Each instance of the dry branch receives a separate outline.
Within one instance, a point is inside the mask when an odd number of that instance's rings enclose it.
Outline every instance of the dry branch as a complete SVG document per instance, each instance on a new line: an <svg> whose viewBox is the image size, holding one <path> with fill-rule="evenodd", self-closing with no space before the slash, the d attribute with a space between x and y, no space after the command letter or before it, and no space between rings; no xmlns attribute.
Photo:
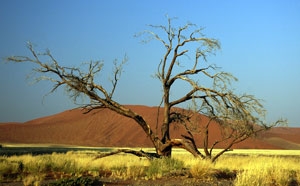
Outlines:
<svg viewBox="0 0 300 186"><path fill-rule="evenodd" d="M130 154L140 157L144 157L150 160L154 159L155 158L159 158L162 156L160 156L156 153L152 153L142 151L144 150L137 151L129 149L118 149L118 150L111 152L107 153L103 153L95 157L94 159L104 158L105 157L117 154L124 153Z"/></svg>

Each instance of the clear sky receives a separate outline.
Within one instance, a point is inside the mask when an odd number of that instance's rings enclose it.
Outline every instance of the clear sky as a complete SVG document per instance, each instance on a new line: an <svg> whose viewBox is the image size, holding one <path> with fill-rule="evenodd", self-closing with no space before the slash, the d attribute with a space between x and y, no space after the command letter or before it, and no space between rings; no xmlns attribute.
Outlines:
<svg viewBox="0 0 300 186"><path fill-rule="evenodd" d="M147 44L141 44L141 38L137 38L133 35L148 28L147 24L166 24L166 13L171 17L179 17L174 23L178 25L189 21L205 28L204 33L209 37L219 39L222 49L213 56L209 57L210 62L214 63L236 76L240 81L234 85L237 91L255 95L264 100L265 107L268 111L268 120L273 121L281 117L287 118L291 126L300 127L300 16L300 0L252 0L246 1L234 0L230 1L204 0L187 1L167 0L144 1L140 0L100 0L81 1L67 0L1 0L0 5L0 86L0 122L24 122L32 119L57 113L75 107L65 94L63 88L49 96L43 97L51 88L51 84L43 82L38 84L31 85L32 79L25 79L33 67L31 64L6 64L2 58L12 55L31 55L25 45L27 41L34 43L38 51L50 49L59 62L65 66L77 66L83 62L93 60L105 60L104 74L99 76L99 82L108 82L112 61L116 58L120 59L126 54L129 58L129 63L125 66L123 75L114 97L122 104L140 104L152 106L158 105L160 101L161 89L158 80L151 77L155 72L164 51L163 47L154 41Z"/></svg>

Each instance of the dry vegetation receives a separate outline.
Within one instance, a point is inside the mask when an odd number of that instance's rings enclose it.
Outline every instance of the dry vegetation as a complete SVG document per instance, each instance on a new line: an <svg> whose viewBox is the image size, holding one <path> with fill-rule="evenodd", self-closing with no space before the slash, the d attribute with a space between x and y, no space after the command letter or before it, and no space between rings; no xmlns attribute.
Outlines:
<svg viewBox="0 0 300 186"><path fill-rule="evenodd" d="M152 182L162 183L161 180L168 178L164 184L177 185L204 183L208 183L225 182L226 184L241 185L290 185L300 183L300 166L299 151L293 151L271 150L267 151L247 150L239 150L230 152L226 154L214 163L196 158L184 151L179 149L174 149L173 159L166 158L149 161L149 160L126 154L120 154L98 159L94 158L100 153L96 151L73 151L65 153L54 153L47 155L41 155L35 156L31 155L11 156L10 157L4 156L0 157L0 183L17 182L27 185L51 185L60 184L64 181L68 180L73 183L81 182L87 185L92 185L96 180L100 183L107 183L118 182L123 183L138 184ZM173 183L169 180L177 180ZM145 150L151 151L150 148Z"/></svg>

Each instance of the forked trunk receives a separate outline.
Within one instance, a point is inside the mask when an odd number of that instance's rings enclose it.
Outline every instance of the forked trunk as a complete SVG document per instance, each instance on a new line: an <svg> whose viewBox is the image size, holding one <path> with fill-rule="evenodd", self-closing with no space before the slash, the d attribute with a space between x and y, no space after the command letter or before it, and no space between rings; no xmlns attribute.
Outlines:
<svg viewBox="0 0 300 186"><path fill-rule="evenodd" d="M169 146L163 149L164 150L158 149L157 152L158 154L163 157L171 157L172 153L172 146Z"/></svg>

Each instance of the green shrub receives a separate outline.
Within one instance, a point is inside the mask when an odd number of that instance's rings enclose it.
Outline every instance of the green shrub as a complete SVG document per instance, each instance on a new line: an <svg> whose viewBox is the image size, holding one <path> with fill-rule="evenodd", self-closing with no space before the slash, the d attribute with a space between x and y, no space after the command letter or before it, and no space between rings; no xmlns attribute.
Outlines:
<svg viewBox="0 0 300 186"><path fill-rule="evenodd" d="M48 184L51 186L63 186L61 185L68 186L91 186L97 181L93 179L88 177L78 177L76 178L67 178L59 180L53 183Z"/></svg>
<svg viewBox="0 0 300 186"><path fill-rule="evenodd" d="M149 166L146 171L146 174L147 178L153 178L151 179L159 178L165 175L170 173L170 172L179 170L183 169L184 165L184 162L181 161L176 159L170 158L164 158L160 159L156 159L151 161Z"/></svg>

